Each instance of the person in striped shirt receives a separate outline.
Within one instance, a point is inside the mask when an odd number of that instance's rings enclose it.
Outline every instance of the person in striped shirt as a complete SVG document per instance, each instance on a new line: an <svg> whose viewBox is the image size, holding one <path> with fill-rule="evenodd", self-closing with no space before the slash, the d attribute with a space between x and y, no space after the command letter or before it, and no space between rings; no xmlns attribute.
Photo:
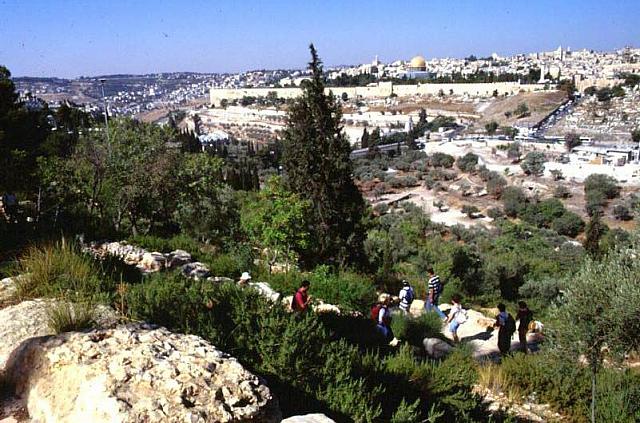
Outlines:
<svg viewBox="0 0 640 423"><path fill-rule="evenodd" d="M442 284L438 275L435 274L434 269L430 266L427 270L429 275L429 279L427 289L427 297L425 303L425 309L428 311L434 311L438 314L440 318L444 320L446 319L446 315L439 309L438 304L439 298L442 291Z"/></svg>

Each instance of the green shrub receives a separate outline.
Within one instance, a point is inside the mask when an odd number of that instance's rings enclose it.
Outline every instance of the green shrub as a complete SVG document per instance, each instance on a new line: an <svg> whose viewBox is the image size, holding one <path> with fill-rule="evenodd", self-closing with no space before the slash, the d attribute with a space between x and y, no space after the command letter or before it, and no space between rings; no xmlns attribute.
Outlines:
<svg viewBox="0 0 640 423"><path fill-rule="evenodd" d="M130 237L128 240L132 245L135 245L150 251L156 251L166 253L179 249L186 251L193 255L197 255L200 250L200 244L192 238L184 234L180 234L169 238L160 237L152 235L139 235Z"/></svg>
<svg viewBox="0 0 640 423"><path fill-rule="evenodd" d="M328 303L334 304L347 311L358 311L367 313L377 297L375 287L372 280L368 277L357 273L346 271L335 273L331 272L328 266L318 266L309 276L311 287L310 289L311 295Z"/></svg>
<svg viewBox="0 0 640 423"><path fill-rule="evenodd" d="M457 166L461 171L466 172L472 172L477 167L479 157L475 154L470 152L462 156L457 159Z"/></svg>
<svg viewBox="0 0 640 423"><path fill-rule="evenodd" d="M598 191L602 193L607 199L611 199L615 198L619 196L620 190L616 179L608 175L602 174L591 174L585 179L584 184L584 190L587 194L591 191Z"/></svg>
<svg viewBox="0 0 640 423"><path fill-rule="evenodd" d="M235 254L232 253L228 254L220 254L204 262L208 265L212 275L216 276L227 277L234 279L238 278L244 271L251 270L242 259L242 258Z"/></svg>
<svg viewBox="0 0 640 423"><path fill-rule="evenodd" d="M418 400L411 404L406 402L403 398L397 410L392 417L390 423L414 423L419 420L419 409L420 401Z"/></svg>
<svg viewBox="0 0 640 423"><path fill-rule="evenodd" d="M395 336L399 339L405 341L414 346L422 348L424 338L441 337L442 321L436 313L423 313L416 317L409 316L401 313L393 314L391 326Z"/></svg>

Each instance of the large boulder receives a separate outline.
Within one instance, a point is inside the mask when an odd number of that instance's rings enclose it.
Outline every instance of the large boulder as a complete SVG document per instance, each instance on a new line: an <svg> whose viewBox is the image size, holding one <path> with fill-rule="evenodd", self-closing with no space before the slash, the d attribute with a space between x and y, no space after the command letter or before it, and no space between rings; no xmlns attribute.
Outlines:
<svg viewBox="0 0 640 423"><path fill-rule="evenodd" d="M162 253L156 252L148 252L143 254L142 259L137 266L140 269L145 272L157 272L165 268L167 264L167 259Z"/></svg>
<svg viewBox="0 0 640 423"><path fill-rule="evenodd" d="M24 341L30 338L46 335L53 334L49 321L50 310L62 303L58 301L49 299L34 299L0 309L0 340L0 371L3 368L12 351ZM92 316L98 327L108 327L117 324L117 317L114 311L109 307L98 305L92 311Z"/></svg>
<svg viewBox="0 0 640 423"><path fill-rule="evenodd" d="M16 394L25 401L32 420L50 423L59 422L225 422L280 422L281 416L277 403L270 391L257 377L246 370L234 359L217 350L198 336L175 334L165 329L139 324L106 329L32 338L24 342L12 353L5 370L6 378L15 385Z"/></svg>
<svg viewBox="0 0 640 423"><path fill-rule="evenodd" d="M271 288L269 284L264 282L248 282L248 286L259 292L262 296L269 300L273 302L277 302L280 298L280 294Z"/></svg>
<svg viewBox="0 0 640 423"><path fill-rule="evenodd" d="M308 415L293 416L282 420L282 423L335 423L335 421L329 418L323 414L306 414Z"/></svg>
<svg viewBox="0 0 640 423"><path fill-rule="evenodd" d="M196 280L205 279L210 276L210 271L208 267L204 264L200 262L194 262L183 265L181 268L181 273L185 276Z"/></svg>
<svg viewBox="0 0 640 423"><path fill-rule="evenodd" d="M25 301L15 305L0 309L0 343L0 370L3 368L13 349L29 338L36 336L48 335L52 333L48 323L47 308L50 302L43 300L34 300L30 301Z"/></svg>
<svg viewBox="0 0 640 423"><path fill-rule="evenodd" d="M191 262L192 260L191 254L183 250L176 250L166 254L167 258L167 268L173 268L180 267L186 264Z"/></svg>
<svg viewBox="0 0 640 423"><path fill-rule="evenodd" d="M0 281L0 304L4 303L11 300L15 296L17 289L16 283L18 278L5 278Z"/></svg>
<svg viewBox="0 0 640 423"><path fill-rule="evenodd" d="M435 338L426 338L422 341L427 355L431 358L435 359L439 359L443 358L450 353L453 348L450 344L446 342L441 339Z"/></svg>

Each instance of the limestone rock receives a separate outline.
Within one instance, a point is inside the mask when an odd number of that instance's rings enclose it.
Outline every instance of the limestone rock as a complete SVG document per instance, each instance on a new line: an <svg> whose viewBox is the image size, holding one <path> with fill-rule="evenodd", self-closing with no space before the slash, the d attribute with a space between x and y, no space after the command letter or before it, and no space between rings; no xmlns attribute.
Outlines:
<svg viewBox="0 0 640 423"><path fill-rule="evenodd" d="M271 288L270 285L264 282L248 282L248 286L256 290L263 296L269 300L273 302L277 302L279 300L280 294Z"/></svg>
<svg viewBox="0 0 640 423"><path fill-rule="evenodd" d="M192 262L182 266L181 271L183 275L197 280L202 279L206 279L210 275L210 271L208 267L204 264L200 262Z"/></svg>
<svg viewBox="0 0 640 423"><path fill-rule="evenodd" d="M207 278L208 281L217 283L221 283L234 282L233 279L226 277L215 276L211 276Z"/></svg>
<svg viewBox="0 0 640 423"><path fill-rule="evenodd" d="M167 264L167 259L162 253L156 252L147 253L149 252L143 254L142 259L137 266L140 269L145 272L157 272L165 268Z"/></svg>
<svg viewBox="0 0 640 423"><path fill-rule="evenodd" d="M7 301L14 297L16 293L16 278L5 278L0 281L0 303Z"/></svg>
<svg viewBox="0 0 640 423"><path fill-rule="evenodd" d="M30 416L34 421L53 422L141 422L145 421L190 422L278 422L281 418L277 403L269 390L257 377L246 370L234 359L217 350L198 336L175 334L163 328L137 324L87 332L72 332L59 335L32 338L22 343L12 354L5 369L8 380L14 383L17 395L24 399Z"/></svg>
<svg viewBox="0 0 640 423"><path fill-rule="evenodd" d="M0 370L2 369L14 348L27 339L35 336L39 336L51 334L53 332L49 328L46 312L49 302L44 300L33 300L23 302L0 310L0 339L3 339L0 343Z"/></svg>
<svg viewBox="0 0 640 423"><path fill-rule="evenodd" d="M55 305L56 301L52 300L36 299L37 300L24 301L18 304L7 307L0 310L0 338L2 341L0 344L0 371L4 367L5 363L12 351L24 341L32 337L47 335L54 333L49 327L48 314L48 310ZM115 325L118 321L114 311L108 307L104 306L97 306L92 313L98 327L107 327Z"/></svg>
<svg viewBox="0 0 640 423"><path fill-rule="evenodd" d="M450 353L453 348L450 344L440 339L436 338L426 338L422 341L428 356L435 359L439 359L443 358Z"/></svg>
<svg viewBox="0 0 640 423"><path fill-rule="evenodd" d="M167 254L167 268L173 268L180 267L186 264L191 262L192 260L191 254L183 250L176 250Z"/></svg>
<svg viewBox="0 0 640 423"><path fill-rule="evenodd" d="M335 423L335 421L329 418L323 414L306 414L308 415L293 416L282 420L282 423Z"/></svg>
<svg viewBox="0 0 640 423"><path fill-rule="evenodd" d="M320 301L318 304L313 305L313 311L320 314L324 313L328 313L341 314L341 310L336 306L332 304L325 303Z"/></svg>

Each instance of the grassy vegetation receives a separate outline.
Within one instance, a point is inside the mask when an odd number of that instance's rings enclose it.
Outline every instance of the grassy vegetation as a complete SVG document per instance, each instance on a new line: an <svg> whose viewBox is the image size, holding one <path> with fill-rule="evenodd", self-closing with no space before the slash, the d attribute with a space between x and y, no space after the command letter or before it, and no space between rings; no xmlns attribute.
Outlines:
<svg viewBox="0 0 640 423"><path fill-rule="evenodd" d="M72 331L79 331L91 328L96 325L94 308L91 304L83 303L71 303L64 301L49 304L46 311L49 328L56 334Z"/></svg>

